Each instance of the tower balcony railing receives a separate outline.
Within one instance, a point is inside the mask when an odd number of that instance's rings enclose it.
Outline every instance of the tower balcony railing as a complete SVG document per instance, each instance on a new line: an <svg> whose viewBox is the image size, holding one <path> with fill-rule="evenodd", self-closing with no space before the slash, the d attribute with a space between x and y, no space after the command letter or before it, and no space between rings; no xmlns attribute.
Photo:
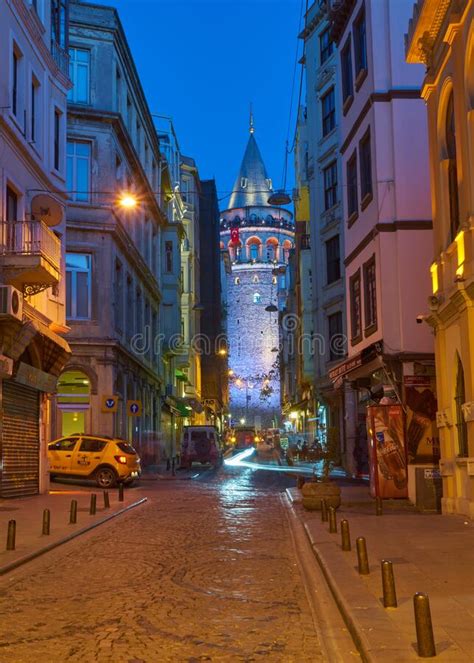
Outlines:
<svg viewBox="0 0 474 663"><path fill-rule="evenodd" d="M269 227L277 229L281 229L294 231L294 222L284 218L280 218L269 215L265 217L255 215L251 217L238 218L231 220L221 219L220 226L221 231L225 230L229 230L233 227L238 227L242 229L246 227Z"/></svg>

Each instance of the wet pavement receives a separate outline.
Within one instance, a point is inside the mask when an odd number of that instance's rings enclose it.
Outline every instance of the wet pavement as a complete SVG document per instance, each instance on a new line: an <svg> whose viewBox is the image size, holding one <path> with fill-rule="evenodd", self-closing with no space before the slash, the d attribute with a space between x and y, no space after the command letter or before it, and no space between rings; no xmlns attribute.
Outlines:
<svg viewBox="0 0 474 663"><path fill-rule="evenodd" d="M69 662L158 663L170 661L274 661L295 662L323 660L303 582L301 578L280 493L296 481L283 473L224 467L217 471L197 471L194 480L146 482L133 490L137 497L146 496L149 502L0 579L0 661L15 663Z"/></svg>

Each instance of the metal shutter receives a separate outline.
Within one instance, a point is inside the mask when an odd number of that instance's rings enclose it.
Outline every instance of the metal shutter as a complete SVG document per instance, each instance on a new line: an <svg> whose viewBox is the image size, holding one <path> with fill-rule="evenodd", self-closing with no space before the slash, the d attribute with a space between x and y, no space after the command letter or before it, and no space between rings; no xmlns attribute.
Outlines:
<svg viewBox="0 0 474 663"><path fill-rule="evenodd" d="M0 492L1 497L17 497L37 494L39 490L39 455L40 451L39 432L39 391L11 381L3 381L3 433L1 443L1 455L3 463L3 469L1 477Z"/></svg>

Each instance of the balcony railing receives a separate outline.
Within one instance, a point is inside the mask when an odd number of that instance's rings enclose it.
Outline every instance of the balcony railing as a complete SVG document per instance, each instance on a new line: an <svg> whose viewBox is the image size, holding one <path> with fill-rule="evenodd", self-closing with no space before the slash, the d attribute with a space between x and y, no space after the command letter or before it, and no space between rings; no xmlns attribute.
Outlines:
<svg viewBox="0 0 474 663"><path fill-rule="evenodd" d="M0 221L0 255L7 256L39 256L45 258L58 272L60 268L61 250L61 243L59 239L43 222L36 220L26 220L22 221Z"/></svg>
<svg viewBox="0 0 474 663"><path fill-rule="evenodd" d="M310 235L308 234L302 234L300 240L300 249L303 250L310 249Z"/></svg>
<svg viewBox="0 0 474 663"><path fill-rule="evenodd" d="M51 42L51 53L54 60L59 69L67 76L69 75L69 56L68 52L64 49L56 42L53 39Z"/></svg>

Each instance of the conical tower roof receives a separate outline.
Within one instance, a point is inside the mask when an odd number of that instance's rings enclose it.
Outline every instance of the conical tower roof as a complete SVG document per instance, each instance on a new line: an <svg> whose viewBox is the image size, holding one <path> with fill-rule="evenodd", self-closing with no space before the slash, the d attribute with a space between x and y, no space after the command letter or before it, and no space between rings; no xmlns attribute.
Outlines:
<svg viewBox="0 0 474 663"><path fill-rule="evenodd" d="M259 149L253 133L253 126L251 125L249 140L245 152L229 203L229 209L246 207L267 205L269 196L272 192L272 184L269 178Z"/></svg>

